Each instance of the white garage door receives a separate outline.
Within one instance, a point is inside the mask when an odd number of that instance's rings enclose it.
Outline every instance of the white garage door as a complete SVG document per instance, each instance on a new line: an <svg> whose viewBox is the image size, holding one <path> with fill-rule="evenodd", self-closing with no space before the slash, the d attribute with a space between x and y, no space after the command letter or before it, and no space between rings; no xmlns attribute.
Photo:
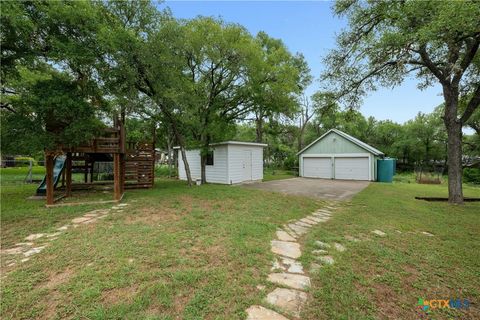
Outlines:
<svg viewBox="0 0 480 320"><path fill-rule="evenodd" d="M369 180L369 158L367 157L352 158L336 157L335 160L335 179L358 180Z"/></svg>
<svg viewBox="0 0 480 320"><path fill-rule="evenodd" d="M321 178L332 179L332 165L331 158L330 157L326 158L303 158L303 177Z"/></svg>

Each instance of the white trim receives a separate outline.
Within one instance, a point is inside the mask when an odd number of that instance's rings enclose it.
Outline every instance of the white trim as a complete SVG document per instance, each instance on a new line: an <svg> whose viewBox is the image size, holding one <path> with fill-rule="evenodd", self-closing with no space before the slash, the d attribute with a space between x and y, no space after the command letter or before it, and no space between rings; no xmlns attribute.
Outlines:
<svg viewBox="0 0 480 320"><path fill-rule="evenodd" d="M372 181L372 161L371 156L373 155L369 154L368 158L369 176L369 181Z"/></svg>
<svg viewBox="0 0 480 320"><path fill-rule="evenodd" d="M301 150L295 155L299 155L316 143L324 137L332 132L333 132L339 135L345 139L351 142L365 150L369 152L379 156L384 155L384 153L365 143L339 130L335 129L330 129L324 134L318 138Z"/></svg>
<svg viewBox="0 0 480 320"><path fill-rule="evenodd" d="M223 141L225 142L211 143L210 146L221 145L229 144L234 145L239 145L252 146L267 147L268 145L269 144L251 142L233 141Z"/></svg>
<svg viewBox="0 0 480 320"><path fill-rule="evenodd" d="M339 153L337 154L307 154L303 155L303 154L300 156L304 158L309 157L316 157L314 158L323 157L368 157L372 154L370 153Z"/></svg>
<svg viewBox="0 0 480 320"><path fill-rule="evenodd" d="M331 174L332 180L336 180L335 164L336 160L335 162L335 156L332 156L331 159Z"/></svg>
<svg viewBox="0 0 480 320"><path fill-rule="evenodd" d="M250 146L267 147L268 145L269 144L259 143L250 142L232 141L223 141L225 142L212 143L208 145L211 146L230 145L241 145ZM197 148L189 149L185 149L188 150L195 150L200 149L198 146ZM180 149L180 146L174 146L173 149Z"/></svg>

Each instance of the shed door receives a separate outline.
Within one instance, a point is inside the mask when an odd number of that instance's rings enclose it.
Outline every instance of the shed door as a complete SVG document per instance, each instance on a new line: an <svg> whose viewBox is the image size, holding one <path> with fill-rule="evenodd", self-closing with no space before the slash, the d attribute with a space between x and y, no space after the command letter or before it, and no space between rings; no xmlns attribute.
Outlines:
<svg viewBox="0 0 480 320"><path fill-rule="evenodd" d="M249 150L244 150L243 153L242 169L243 171L243 181L247 181L252 180L252 152Z"/></svg>
<svg viewBox="0 0 480 320"><path fill-rule="evenodd" d="M309 158L303 158L303 177L319 178L332 179L332 163L330 157L319 157L313 158L307 157Z"/></svg>
<svg viewBox="0 0 480 320"><path fill-rule="evenodd" d="M369 180L369 157L335 157L335 179L356 180Z"/></svg>

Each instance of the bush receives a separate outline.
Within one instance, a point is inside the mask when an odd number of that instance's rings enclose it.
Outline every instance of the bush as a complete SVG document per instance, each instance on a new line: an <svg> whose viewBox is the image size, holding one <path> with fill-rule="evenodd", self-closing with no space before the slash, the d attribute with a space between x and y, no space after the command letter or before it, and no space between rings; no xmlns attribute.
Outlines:
<svg viewBox="0 0 480 320"><path fill-rule="evenodd" d="M476 184L480 184L480 168L464 168L463 171L463 176L464 182L466 182Z"/></svg>
<svg viewBox="0 0 480 320"><path fill-rule="evenodd" d="M155 168L155 176L158 177L167 177L169 176L169 172L168 165L156 165ZM172 169L171 173L172 177L176 176L176 172L174 167L172 165ZM183 164L184 163L180 164L183 165Z"/></svg>
<svg viewBox="0 0 480 320"><path fill-rule="evenodd" d="M293 170L297 168L298 168L298 157L294 154L289 154L285 159L283 163L283 166L285 170Z"/></svg>
<svg viewBox="0 0 480 320"><path fill-rule="evenodd" d="M36 167L37 163L32 157L28 157L18 156L20 157L15 157L15 166L18 167L28 167L30 163L30 161L32 161L32 165Z"/></svg>

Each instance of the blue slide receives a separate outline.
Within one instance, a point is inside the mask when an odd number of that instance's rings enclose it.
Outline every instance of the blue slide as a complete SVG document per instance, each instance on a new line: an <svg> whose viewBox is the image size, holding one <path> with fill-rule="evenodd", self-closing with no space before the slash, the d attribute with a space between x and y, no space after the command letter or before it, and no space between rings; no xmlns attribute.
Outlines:
<svg viewBox="0 0 480 320"><path fill-rule="evenodd" d="M62 156L59 156L55 157L55 161L54 165L53 174L54 188L55 188L60 179L61 174L65 167L66 160L66 156L60 155ZM46 193L46 175L38 187L36 191L37 196L38 195L45 195Z"/></svg>

